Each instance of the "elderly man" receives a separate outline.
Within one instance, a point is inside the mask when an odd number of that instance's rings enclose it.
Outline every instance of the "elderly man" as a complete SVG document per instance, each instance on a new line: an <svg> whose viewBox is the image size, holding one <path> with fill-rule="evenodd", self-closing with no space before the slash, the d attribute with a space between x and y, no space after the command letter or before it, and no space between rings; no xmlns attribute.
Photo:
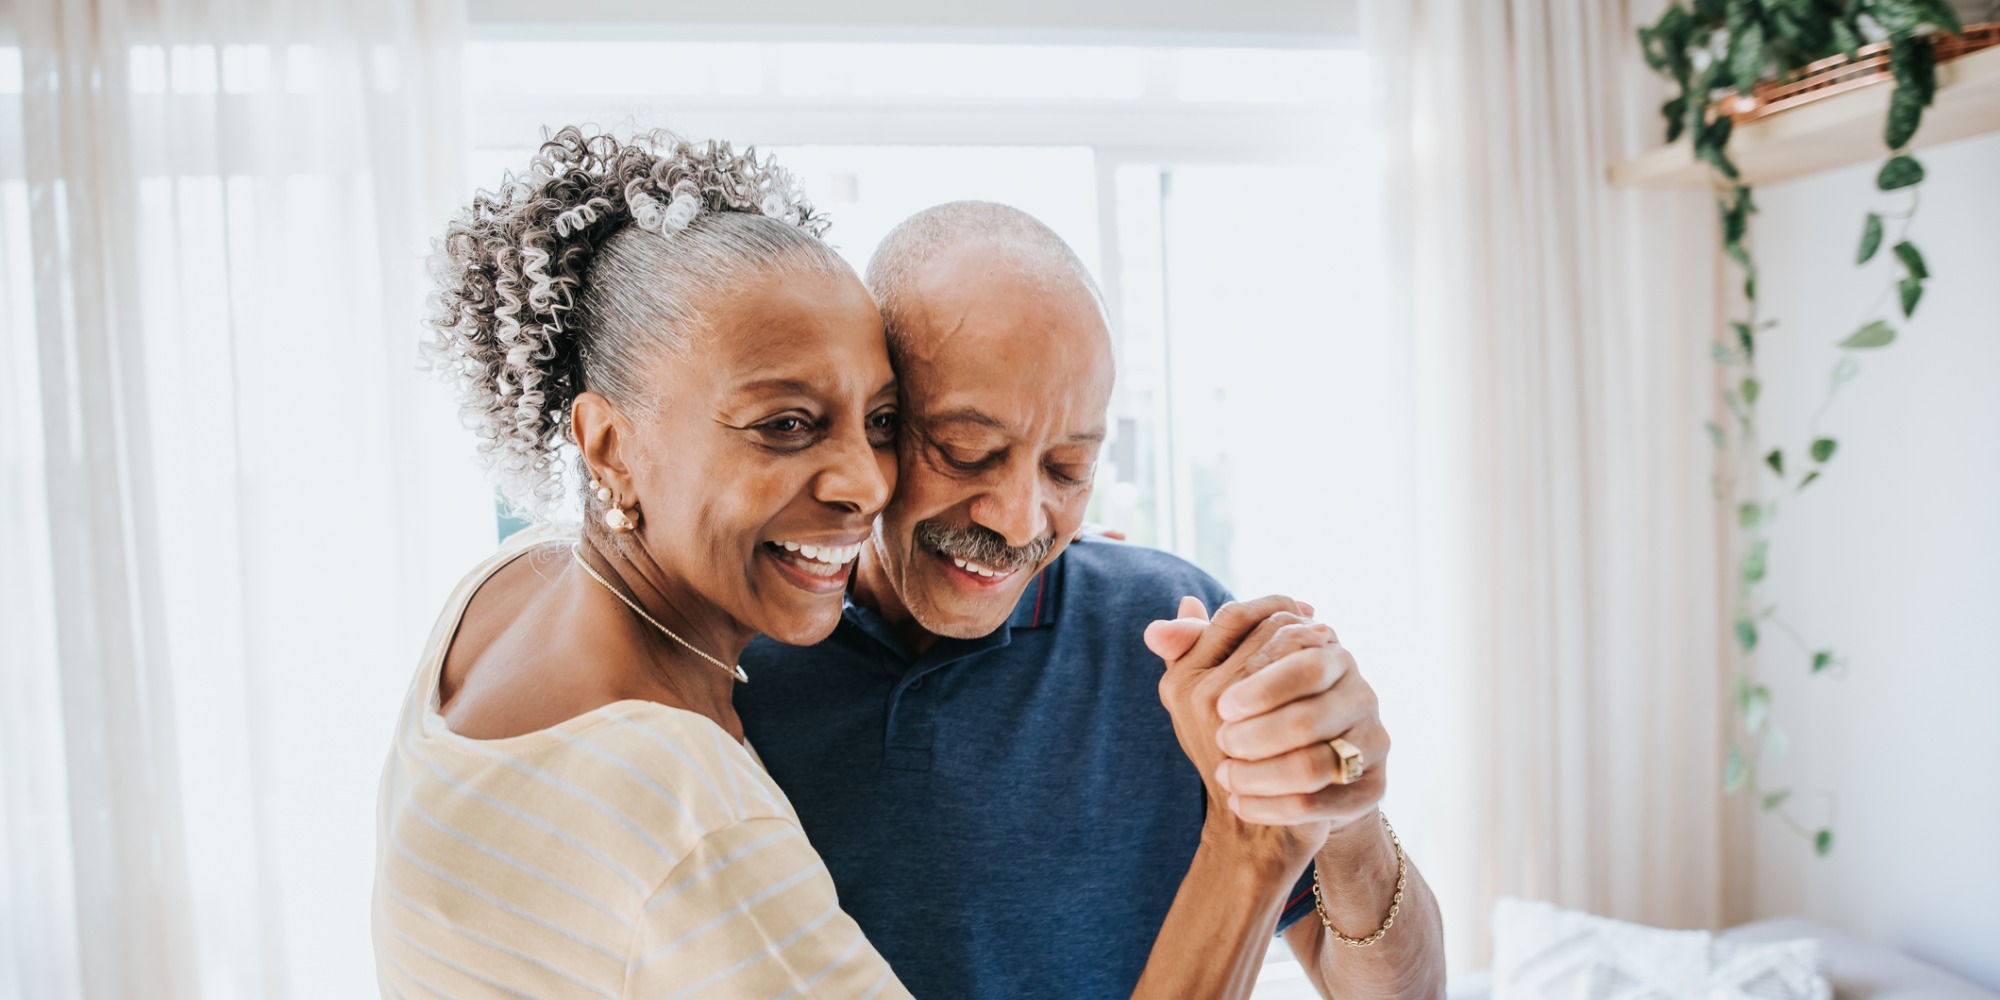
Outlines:
<svg viewBox="0 0 2000 1000"><path fill-rule="evenodd" d="M883 313L905 400L898 491L863 551L842 624L823 644L802 650L759 640L742 658L755 680L736 696L746 730L830 869L844 906L919 998L1128 997L1139 979L1170 911L1214 908L1214 932L1196 944L1181 994L1243 995L1273 930L1281 930L1325 996L1442 997L1442 936L1434 899L1378 814L1388 742L1371 691L1331 631L1284 597L1235 604L1213 578L1172 555L1080 534L1114 379L1110 336L1096 288L1070 248L1032 216L1004 206L966 201L935 207L904 222L878 248L866 276ZM1220 809L1311 838L1294 870L1196 884L1206 811ZM1180 749L1168 704L1213 697L1221 727L1180 738L1214 741L1223 755L1207 786ZM1179 600L1178 619L1156 623Z"/></svg>

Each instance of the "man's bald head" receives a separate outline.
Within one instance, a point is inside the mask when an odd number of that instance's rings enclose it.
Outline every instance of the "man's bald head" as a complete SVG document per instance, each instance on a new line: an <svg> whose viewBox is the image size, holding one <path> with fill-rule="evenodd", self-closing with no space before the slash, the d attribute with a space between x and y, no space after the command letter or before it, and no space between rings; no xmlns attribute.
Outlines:
<svg viewBox="0 0 2000 1000"><path fill-rule="evenodd" d="M977 255L982 266L1006 273L1009 280L1026 284L1042 296L1086 296L1101 316L1105 313L1101 293L1082 261L1061 237L1034 216L1011 206L981 201L961 201L938 205L915 214L892 230L869 259L866 281L882 313L892 355L901 359L910 337L925 328L926 298L921 294L927 281L941 277L940 271L970 255Z"/></svg>
<svg viewBox="0 0 2000 1000"><path fill-rule="evenodd" d="M1049 228L1020 210L984 202L958 202L931 208L907 220L887 237L870 262L867 279L885 321L903 402L898 491L878 518L873 543L863 554L854 587L857 600L885 615L918 650L939 634L974 639L1004 624L1032 578L1059 556L1082 522L1107 424L1115 368L1107 318L1094 283L1076 254Z"/></svg>

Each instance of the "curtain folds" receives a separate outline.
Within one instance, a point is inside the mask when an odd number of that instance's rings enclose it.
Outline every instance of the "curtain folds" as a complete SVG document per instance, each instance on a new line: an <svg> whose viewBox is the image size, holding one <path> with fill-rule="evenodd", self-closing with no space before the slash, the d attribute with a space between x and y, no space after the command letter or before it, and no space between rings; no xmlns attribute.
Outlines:
<svg viewBox="0 0 2000 1000"><path fill-rule="evenodd" d="M1702 428L1713 408L1707 350L1718 316L1714 210L1707 196L1610 188L1606 167L1658 142L1657 89L1637 55L1636 27L1657 3L1635 10L1591 0L1378 0L1365 6L1364 26L1385 101L1399 336L1408 337L1415 364L1422 595L1438 619L1425 654L1442 679L1432 721L1419 730L1450 745L1442 780L1424 792L1425 814L1444 826L1421 861L1441 890L1456 968L1486 965L1492 899L1521 895L1659 925L1704 926L1722 919L1721 706L1713 455Z"/></svg>
<svg viewBox="0 0 2000 1000"><path fill-rule="evenodd" d="M415 369L425 249L463 183L457 57L464 15L458 2L16 0L0 61L0 330L6 349L0 409L0 835L8 882L0 890L0 994L46 998L355 996L373 991L367 907L373 855L372 788L413 651L450 580L492 542L491 504L443 398Z"/></svg>

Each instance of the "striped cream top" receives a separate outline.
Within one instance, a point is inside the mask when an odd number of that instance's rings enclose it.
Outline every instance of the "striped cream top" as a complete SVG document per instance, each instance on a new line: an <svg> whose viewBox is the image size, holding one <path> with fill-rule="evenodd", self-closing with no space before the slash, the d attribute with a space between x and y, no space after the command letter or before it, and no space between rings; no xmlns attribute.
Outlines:
<svg viewBox="0 0 2000 1000"><path fill-rule="evenodd" d="M522 533L460 583L434 629L403 711L380 790L372 933L383 997L826 998L909 997L837 901L834 885L784 796L749 752L704 716L652 702L621 700L542 731L496 740L469 740L451 732L438 712L437 681L447 647L472 593L500 566L534 545L562 537L545 529Z"/></svg>

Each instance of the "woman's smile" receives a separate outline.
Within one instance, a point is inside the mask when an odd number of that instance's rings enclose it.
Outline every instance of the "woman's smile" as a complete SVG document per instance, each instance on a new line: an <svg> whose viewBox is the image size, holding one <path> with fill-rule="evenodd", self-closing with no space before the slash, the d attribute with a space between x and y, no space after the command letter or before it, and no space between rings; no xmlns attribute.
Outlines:
<svg viewBox="0 0 2000 1000"><path fill-rule="evenodd" d="M844 592L852 573L854 564L868 535L863 533L811 540L792 538L764 542L759 547L758 558L768 560L788 583L816 596Z"/></svg>

